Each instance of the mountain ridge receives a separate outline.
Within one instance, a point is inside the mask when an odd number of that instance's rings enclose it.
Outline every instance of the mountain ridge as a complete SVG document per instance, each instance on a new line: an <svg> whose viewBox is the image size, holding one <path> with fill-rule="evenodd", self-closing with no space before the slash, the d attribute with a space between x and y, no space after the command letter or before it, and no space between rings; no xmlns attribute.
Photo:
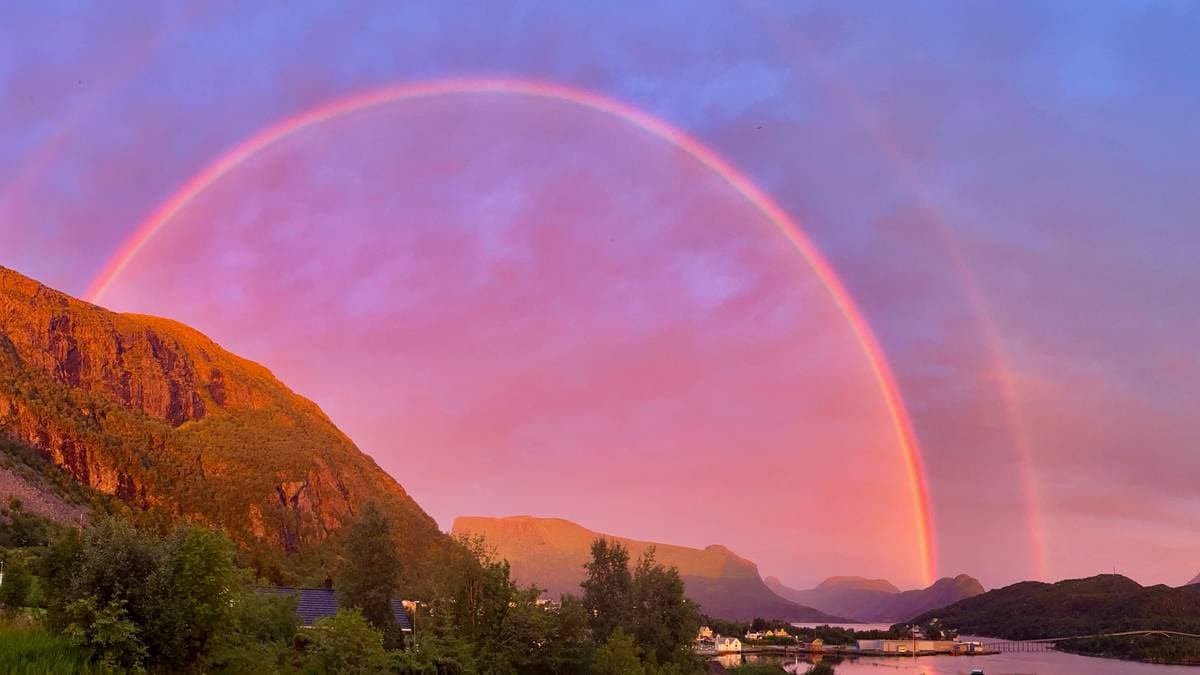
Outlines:
<svg viewBox="0 0 1200 675"><path fill-rule="evenodd" d="M845 619L779 597L765 586L754 563L717 543L702 549L643 541L595 532L567 519L526 516L494 517L460 516L454 520L451 534L479 536L511 565L514 578L522 584L536 584L553 597L568 593L580 594L579 584L584 578L583 564L589 559L591 543L598 537L617 541L628 547L632 562L651 545L655 547L657 561L678 567L686 586L688 595L701 604L701 610L712 616L728 619L747 620L757 616L796 621L841 622Z"/></svg>
<svg viewBox="0 0 1200 675"><path fill-rule="evenodd" d="M888 623L904 621L931 609L935 609L984 592L982 585L970 575L961 574L954 577L943 577L924 589L901 591L887 580L858 577L829 577L813 589L803 590L789 588L772 576L766 580L768 587L777 594L790 600L827 612L869 623Z"/></svg>

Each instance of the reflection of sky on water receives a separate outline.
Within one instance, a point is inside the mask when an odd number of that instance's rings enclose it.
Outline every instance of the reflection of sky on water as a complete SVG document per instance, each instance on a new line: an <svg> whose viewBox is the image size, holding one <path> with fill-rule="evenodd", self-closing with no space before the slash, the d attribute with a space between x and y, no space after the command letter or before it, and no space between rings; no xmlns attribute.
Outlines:
<svg viewBox="0 0 1200 675"><path fill-rule="evenodd" d="M987 675L1149 675L1185 675L1199 670L1189 667L1135 663L1111 659L1102 659L1057 652L1001 654L981 657L947 656L922 657L918 659L896 657L884 657L832 660L837 675L968 675L975 668L983 668ZM745 662L780 663L786 672L804 674L814 662L807 658L746 655ZM719 658L722 665L727 668L738 665L742 658L738 655L725 655Z"/></svg>

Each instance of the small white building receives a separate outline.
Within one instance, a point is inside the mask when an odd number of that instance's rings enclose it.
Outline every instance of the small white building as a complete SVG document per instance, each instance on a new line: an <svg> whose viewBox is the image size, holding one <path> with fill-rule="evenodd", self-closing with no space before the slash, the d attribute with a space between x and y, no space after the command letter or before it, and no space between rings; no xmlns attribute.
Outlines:
<svg viewBox="0 0 1200 675"><path fill-rule="evenodd" d="M717 636L715 643L717 654L734 653L740 653L742 650L742 641L735 637L731 637Z"/></svg>

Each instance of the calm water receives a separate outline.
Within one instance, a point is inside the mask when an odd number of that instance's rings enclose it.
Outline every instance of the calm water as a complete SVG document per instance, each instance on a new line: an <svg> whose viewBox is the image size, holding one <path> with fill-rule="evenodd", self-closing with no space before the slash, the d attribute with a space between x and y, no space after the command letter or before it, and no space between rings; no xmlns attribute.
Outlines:
<svg viewBox="0 0 1200 675"><path fill-rule="evenodd" d="M843 660L835 665L836 675L968 675L973 668L983 668L987 675L1144 675L1200 673L1200 667L1162 666L1080 656L1058 652L1016 653L973 657L959 656L929 656L916 659L897 657L867 657ZM788 672L805 673L812 663L804 659L748 656L747 660L782 664Z"/></svg>
<svg viewBox="0 0 1200 675"><path fill-rule="evenodd" d="M825 625L836 628L840 628L851 629L857 631L865 631L878 630L885 631L890 629L890 624L876 623L835 623L831 624L825 623L792 623L793 626L804 628L814 628Z"/></svg>

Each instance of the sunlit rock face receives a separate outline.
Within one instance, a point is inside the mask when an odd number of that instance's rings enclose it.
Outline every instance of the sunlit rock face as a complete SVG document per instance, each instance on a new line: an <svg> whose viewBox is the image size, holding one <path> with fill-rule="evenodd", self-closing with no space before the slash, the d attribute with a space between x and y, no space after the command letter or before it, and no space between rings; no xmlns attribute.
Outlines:
<svg viewBox="0 0 1200 675"><path fill-rule="evenodd" d="M176 322L147 316L118 314L62 294L9 270L0 267L0 432L33 448L84 485L116 497L138 510L156 507L177 518L213 524L227 530L240 544L292 553L323 545L368 499L378 501L398 525L405 545L418 548L441 537L433 522L392 478L353 445L315 404L289 390L264 367L231 354L195 330Z"/></svg>

